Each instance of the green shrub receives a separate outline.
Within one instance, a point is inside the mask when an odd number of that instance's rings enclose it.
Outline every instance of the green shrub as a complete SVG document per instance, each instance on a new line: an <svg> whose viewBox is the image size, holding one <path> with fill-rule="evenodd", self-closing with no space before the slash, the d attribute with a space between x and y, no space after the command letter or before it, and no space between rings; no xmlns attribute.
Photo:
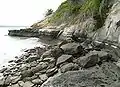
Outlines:
<svg viewBox="0 0 120 87"><path fill-rule="evenodd" d="M97 29L101 27L102 27L102 24L103 26L105 20L107 16L106 13L107 13L109 9L107 8L107 4L105 4L109 1L107 0L86 0L83 2L81 3L83 4L73 3L69 3L68 0L64 2L63 2L56 11L53 15L49 21L51 23L56 23L60 24L64 22L68 22L75 21L74 19L73 21L74 17L78 17L76 16L81 15L79 20L83 21L84 19L88 17L92 17L97 21L96 26Z"/></svg>

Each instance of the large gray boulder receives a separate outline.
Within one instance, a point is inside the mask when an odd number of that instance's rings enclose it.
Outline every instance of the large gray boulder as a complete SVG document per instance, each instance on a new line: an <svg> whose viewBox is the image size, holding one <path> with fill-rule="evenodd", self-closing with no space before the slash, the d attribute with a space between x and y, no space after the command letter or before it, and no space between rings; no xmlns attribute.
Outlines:
<svg viewBox="0 0 120 87"><path fill-rule="evenodd" d="M79 70L79 66L77 64L71 63L69 63L64 65L60 68L60 71L63 73L70 71L72 71Z"/></svg>
<svg viewBox="0 0 120 87"><path fill-rule="evenodd" d="M120 69L113 63L105 63L100 66L102 67L97 66L92 68L88 70L77 71L73 71L67 72L58 76L56 76L50 79L44 84L40 87L110 87L111 84L115 83L119 80L120 74ZM111 86L114 87L115 87L115 85Z"/></svg>
<svg viewBox="0 0 120 87"><path fill-rule="evenodd" d="M71 56L73 55L64 55L60 56L57 60L56 65L59 66L59 65L64 63L67 62L71 62L73 57Z"/></svg>
<svg viewBox="0 0 120 87"><path fill-rule="evenodd" d="M80 57L74 60L74 62L78 64L82 67L84 68L88 68L94 66L98 63L99 63L100 60L98 54L95 52L91 52L82 57Z"/></svg>
<svg viewBox="0 0 120 87"><path fill-rule="evenodd" d="M63 50L61 48L57 47L53 48L55 49L51 49L45 52L41 55L41 60L42 60L47 57L53 57L57 58L63 54Z"/></svg>
<svg viewBox="0 0 120 87"><path fill-rule="evenodd" d="M78 53L82 53L83 51L83 50L82 46L78 43L72 42L74 43L69 43L61 46L60 48L62 48L65 54L73 55Z"/></svg>

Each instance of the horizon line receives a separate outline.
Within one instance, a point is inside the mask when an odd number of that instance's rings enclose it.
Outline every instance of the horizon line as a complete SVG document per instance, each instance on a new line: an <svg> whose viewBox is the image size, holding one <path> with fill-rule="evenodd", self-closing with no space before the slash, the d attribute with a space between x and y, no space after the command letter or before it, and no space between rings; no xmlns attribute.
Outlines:
<svg viewBox="0 0 120 87"><path fill-rule="evenodd" d="M28 27L30 26L24 25L0 25L0 27Z"/></svg>

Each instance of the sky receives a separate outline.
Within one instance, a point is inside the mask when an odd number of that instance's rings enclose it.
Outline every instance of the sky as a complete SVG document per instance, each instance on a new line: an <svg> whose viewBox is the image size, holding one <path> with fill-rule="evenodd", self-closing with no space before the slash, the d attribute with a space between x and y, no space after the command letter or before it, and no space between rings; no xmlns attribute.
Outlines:
<svg viewBox="0 0 120 87"><path fill-rule="evenodd" d="M29 26L38 21L40 21L44 16L46 10L47 12L47 9L51 9L50 8L54 10L55 11L61 3L62 2L66 0L0 0L0 25L11 25L9 26L13 25L18 26L24 25L22 26Z"/></svg>

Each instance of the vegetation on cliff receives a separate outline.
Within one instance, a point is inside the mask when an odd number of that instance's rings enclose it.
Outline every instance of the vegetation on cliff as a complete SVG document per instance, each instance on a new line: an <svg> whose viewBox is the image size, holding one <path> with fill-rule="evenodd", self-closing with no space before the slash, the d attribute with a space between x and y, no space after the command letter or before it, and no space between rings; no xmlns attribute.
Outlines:
<svg viewBox="0 0 120 87"><path fill-rule="evenodd" d="M95 25L95 29L97 29L101 27L103 26L101 25L103 25L110 7L108 2L111 2L108 0L68 0L64 2L58 7L58 9L51 15L53 16L49 17L48 18L36 24L32 25L34 26L38 26L36 25L38 24L39 27L42 24L44 24L44 26L53 25L57 26L63 23L66 23L68 25L75 24L79 24L80 22L84 22L85 20L89 18L93 18L96 22Z"/></svg>

